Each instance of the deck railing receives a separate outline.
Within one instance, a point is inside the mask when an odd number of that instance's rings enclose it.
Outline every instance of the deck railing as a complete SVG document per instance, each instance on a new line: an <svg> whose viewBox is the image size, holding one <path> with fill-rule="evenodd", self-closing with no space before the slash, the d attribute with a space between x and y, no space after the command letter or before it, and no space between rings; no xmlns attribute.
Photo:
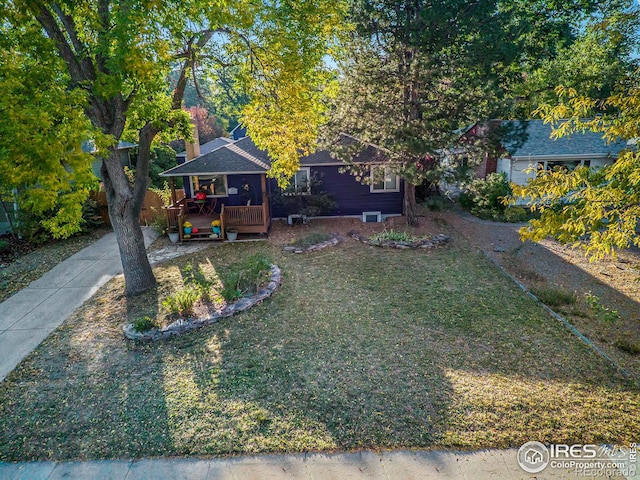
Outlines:
<svg viewBox="0 0 640 480"><path fill-rule="evenodd" d="M177 202L165 208L166 217L167 221L167 225L170 231L176 231L180 233L180 240L182 240L182 225L184 221L184 217L186 213L186 204L185 206L186 199L183 198Z"/></svg>
<svg viewBox="0 0 640 480"><path fill-rule="evenodd" d="M227 227L251 226L264 225L263 206L224 206L224 213L225 223Z"/></svg>

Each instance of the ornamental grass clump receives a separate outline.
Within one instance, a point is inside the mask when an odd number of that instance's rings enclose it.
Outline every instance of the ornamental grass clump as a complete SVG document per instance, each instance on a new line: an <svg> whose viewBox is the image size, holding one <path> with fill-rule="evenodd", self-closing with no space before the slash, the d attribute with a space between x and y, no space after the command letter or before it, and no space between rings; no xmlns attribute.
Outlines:
<svg viewBox="0 0 640 480"><path fill-rule="evenodd" d="M196 302L202 298L202 290L193 285L188 285L168 297L162 302L163 307L171 313L183 316L187 316L193 313L193 309Z"/></svg>
<svg viewBox="0 0 640 480"><path fill-rule="evenodd" d="M412 243L417 241L418 239L412 235L406 232L401 231L397 231L390 229L373 235L370 239L373 242L381 243L390 242L403 242Z"/></svg>
<svg viewBox="0 0 640 480"><path fill-rule="evenodd" d="M222 287L219 293L228 303L232 302L246 295L256 293L262 285L268 281L271 263L266 257L260 254L256 254L247 258L241 263L231 267L220 275Z"/></svg>

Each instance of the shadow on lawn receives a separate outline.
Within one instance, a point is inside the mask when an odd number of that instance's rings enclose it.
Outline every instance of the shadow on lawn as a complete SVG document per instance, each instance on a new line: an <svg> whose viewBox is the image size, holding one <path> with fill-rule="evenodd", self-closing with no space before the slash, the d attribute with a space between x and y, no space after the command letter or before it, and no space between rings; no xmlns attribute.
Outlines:
<svg viewBox="0 0 640 480"><path fill-rule="evenodd" d="M431 252L391 251L350 243L311 255L286 256L265 244L226 245L197 254L202 262L211 262L215 267L265 249L284 272L283 286L261 305L209 327L158 344L135 344L124 340L121 328L130 313L159 304L156 291L143 304L127 307L119 282L109 283L93 301L56 331L0 387L0 460L145 457L392 447L514 447L530 440L557 442L603 441L613 443L638 436L639 393L623 383L613 370L574 338L500 274L482 256L459 245Z"/></svg>
<svg viewBox="0 0 640 480"><path fill-rule="evenodd" d="M129 458L145 455L161 455L171 446L171 431L165 401L164 379L162 375L163 355L151 346L138 346L122 341L122 322L113 322L112 318L127 319L127 301L115 292L122 292L123 285L114 286L112 282L101 290L102 301L89 303L49 336L0 386L0 460L7 461L74 459Z"/></svg>
<svg viewBox="0 0 640 480"><path fill-rule="evenodd" d="M597 357L509 283L480 256L453 250L422 257L418 263L411 254L348 246L338 252L312 256L279 258L286 273L284 285L269 302L213 329L217 333L215 362L199 357L200 363L190 371L198 392L207 392L214 386L224 434L208 432L197 439L204 452L237 451L309 450L330 448L423 447L444 446L473 447L518 446L531 439L546 441L615 441L639 430L628 425L637 412L638 391L625 383L611 366ZM201 352L208 340L193 334L178 341ZM461 267L477 267L472 278ZM407 281L399 282L393 272L402 272ZM197 402L183 404L183 408L199 408ZM621 416L617 409L632 407Z"/></svg>

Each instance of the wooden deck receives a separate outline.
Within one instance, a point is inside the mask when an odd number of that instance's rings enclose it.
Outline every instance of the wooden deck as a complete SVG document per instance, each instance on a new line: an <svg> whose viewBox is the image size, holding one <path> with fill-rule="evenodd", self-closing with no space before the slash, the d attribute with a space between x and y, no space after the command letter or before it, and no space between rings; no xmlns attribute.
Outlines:
<svg viewBox="0 0 640 480"><path fill-rule="evenodd" d="M182 199L166 208L167 222L170 229L177 229L180 235L180 241L220 241L225 240L225 229L235 228L240 235L247 234L254 234L267 235L271 221L267 204L255 206L226 206L222 204L220 208L220 214L200 214L191 212L187 205L188 199ZM220 220L222 234L218 237L213 237L212 227L211 223L215 220ZM199 232L185 235L183 227L188 220Z"/></svg>

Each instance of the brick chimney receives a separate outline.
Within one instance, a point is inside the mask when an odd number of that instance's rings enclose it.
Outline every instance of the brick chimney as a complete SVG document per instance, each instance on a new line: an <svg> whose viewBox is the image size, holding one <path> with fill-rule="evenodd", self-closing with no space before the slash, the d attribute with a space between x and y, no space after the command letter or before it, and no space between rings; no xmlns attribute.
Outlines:
<svg viewBox="0 0 640 480"><path fill-rule="evenodd" d="M185 142L186 156L186 161L189 161L201 155L198 130L196 122L192 118L193 130L193 143Z"/></svg>

